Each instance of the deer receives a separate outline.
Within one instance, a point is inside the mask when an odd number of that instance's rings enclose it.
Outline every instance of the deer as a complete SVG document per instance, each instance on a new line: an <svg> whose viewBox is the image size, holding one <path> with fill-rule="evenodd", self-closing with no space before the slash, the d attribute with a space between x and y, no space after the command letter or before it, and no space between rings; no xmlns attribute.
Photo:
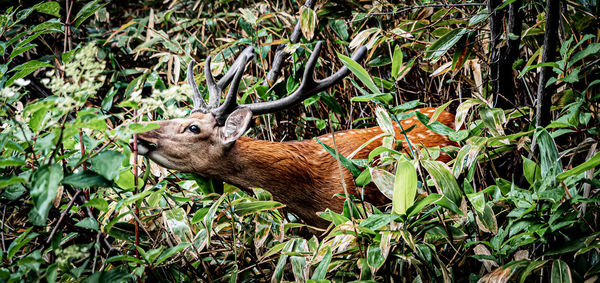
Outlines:
<svg viewBox="0 0 600 283"><path fill-rule="evenodd" d="M350 194L359 195L361 189L356 186L351 172L344 167L338 168L337 159L315 140L276 142L255 139L243 136L250 125L253 116L281 111L339 83L351 72L345 66L323 80L314 80L314 71L322 45L319 41L315 46L306 64L300 86L292 93L280 99L249 104L238 105L236 98L240 82L248 62L252 60L254 50L251 45L242 51L226 74L217 83L211 72L211 56L207 57L204 67L205 79L209 97L206 103L195 82L193 71L194 61L190 62L187 69L187 81L193 91L193 109L188 117L153 122L158 124L159 128L136 135L137 152L164 167L178 171L192 173L226 182L244 190L260 188L270 192L274 200L283 204L310 227L325 228L330 224L316 213L328 210L342 212L344 199L336 195L344 192L343 182ZM321 142L331 147L335 147L339 154L346 156L358 149L361 145L383 133L380 127L362 128L329 133L318 137ZM415 126L409 131L401 133L400 125L394 122L396 139L405 142L407 137L414 144L426 147L456 145L451 140L428 129L414 117L400 121L403 130ZM377 206L390 202L373 184L364 188L364 200ZM366 158L371 151L382 144L380 137L357 152L354 158ZM454 115L444 110L436 120L450 127L454 126ZM358 62L366 55L366 47L359 47L351 57ZM415 109L431 118L436 109L432 107ZM222 104L220 103L223 91L229 85L229 89ZM450 157L442 153L439 160L448 161Z"/></svg>

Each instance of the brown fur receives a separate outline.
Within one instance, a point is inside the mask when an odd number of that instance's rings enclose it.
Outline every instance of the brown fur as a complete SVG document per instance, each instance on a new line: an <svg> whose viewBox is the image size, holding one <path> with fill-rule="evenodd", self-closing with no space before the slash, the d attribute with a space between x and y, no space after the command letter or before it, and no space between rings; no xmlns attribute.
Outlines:
<svg viewBox="0 0 600 283"><path fill-rule="evenodd" d="M204 176L216 178L244 188L262 188L270 192L276 200L285 204L308 224L318 227L324 227L329 223L315 214L328 208L340 213L344 199L333 195L344 192L336 159L325 151L323 147L314 140L284 142L280 143L241 137L230 147L225 147L219 144L218 133L219 128L210 114L195 114L187 118L158 122L162 128L150 132L139 134L139 138L156 144L156 149L146 154L152 159L163 166L182 171L197 173ZM346 157L370 139L382 133L379 127L364 129L347 130L334 133L337 150ZM418 125L406 134L413 145L426 147L456 145L446 137L433 133L413 117L401 122L404 130L416 123ZM365 200L375 205L385 204L388 200L373 186L368 186L364 192ZM370 151L381 145L381 139L377 139L361 150L353 158L367 158ZM350 172L342 167L344 181L349 191L358 196L357 190ZM437 118L440 122L450 127L454 126L454 115L445 111ZM191 123L199 123L203 132L198 135L189 135L183 130ZM318 137L326 145L334 147L332 133ZM396 137L406 147L405 139L396 124ZM418 110L428 116L432 115L436 108L423 108ZM444 154L438 160L448 161L450 157Z"/></svg>

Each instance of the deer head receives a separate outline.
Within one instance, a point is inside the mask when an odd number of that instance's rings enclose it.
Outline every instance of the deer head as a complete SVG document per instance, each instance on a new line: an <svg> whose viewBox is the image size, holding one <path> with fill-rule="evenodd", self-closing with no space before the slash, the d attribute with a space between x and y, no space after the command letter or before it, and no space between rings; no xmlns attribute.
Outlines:
<svg viewBox="0 0 600 283"><path fill-rule="evenodd" d="M323 42L318 42L305 67L302 83L295 92L279 100L243 105L238 105L236 99L239 84L247 64L253 57L253 47L248 47L241 53L227 73L216 83L211 72L211 57L206 58L205 67L206 84L209 94L209 99L207 104L194 81L193 68L193 61L189 65L187 71L187 80L194 93L192 98L194 107L189 117L157 122L161 128L137 135L138 141L138 153L146 156L164 167L181 171L197 173L201 175L221 177L222 169L217 164L221 163L237 140L245 133L253 115L257 115L275 112L289 107L338 83L351 72L345 66L328 78L318 81L314 81L314 70ZM361 47L353 54L352 59L358 61L366 54L366 47ZM229 85L229 89L223 103L220 104L222 91Z"/></svg>

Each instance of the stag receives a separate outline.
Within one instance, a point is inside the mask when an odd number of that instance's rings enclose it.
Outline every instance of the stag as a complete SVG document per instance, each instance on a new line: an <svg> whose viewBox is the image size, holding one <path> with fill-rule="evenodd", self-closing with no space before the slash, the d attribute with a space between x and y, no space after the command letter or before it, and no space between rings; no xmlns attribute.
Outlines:
<svg viewBox="0 0 600 283"><path fill-rule="evenodd" d="M211 72L211 57L207 58L205 64L206 85L209 93L208 104L203 98L194 80L192 61L187 68L187 80L194 92L193 99L194 107L189 117L156 122L160 128L137 135L137 151L164 167L184 172L190 172L227 182L242 189L261 188L270 192L275 200L284 204L310 226L324 228L329 224L316 214L329 208L338 212L342 210L344 199L334 195L344 192L343 183L350 194L364 195L364 200L375 205L382 205L389 201L375 186L367 186L362 194L358 192L362 189L355 186L352 174L343 167L341 174L336 158L329 153L315 140L280 142L253 139L244 136L253 116L279 111L290 107L342 81L351 72L344 66L331 76L319 81L314 80L314 71L322 45L318 41L306 64L301 85L291 94L278 100L242 105L238 105L236 98L240 81L246 66L253 57L253 47L243 50L227 73L216 83ZM345 130L317 137L320 141L332 147L335 139L335 147L341 155L347 156L366 142L381 134L382 130L378 126L373 128ZM396 139L404 141L407 137L411 143L427 147L453 145L448 138L430 131L413 117L401 122L403 130L416 125L411 131L403 135L396 123ZM370 151L382 144L381 139L377 139L357 152L354 158L366 158ZM453 128L454 116L444 111L438 117L438 121ZM353 60L360 61L366 53L366 48L360 47L352 56ZM416 110L431 117L435 108L423 108ZM229 85L225 100L220 104L222 92ZM441 159L449 157L442 154Z"/></svg>

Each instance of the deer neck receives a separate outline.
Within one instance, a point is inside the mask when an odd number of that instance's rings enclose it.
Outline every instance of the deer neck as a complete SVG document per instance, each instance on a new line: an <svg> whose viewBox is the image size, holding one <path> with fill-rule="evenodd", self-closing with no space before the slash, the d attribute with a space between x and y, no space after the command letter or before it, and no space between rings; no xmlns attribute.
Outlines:
<svg viewBox="0 0 600 283"><path fill-rule="evenodd" d="M243 137L239 139L227 154L226 162L220 172L224 173L224 176L219 176L225 181L248 188L257 187L266 189L270 191L283 186L289 187L290 185L294 187L304 186L312 181L312 166L311 161L313 157L311 153L313 146L310 142L291 142L281 143L262 140L257 140ZM289 181L294 179L294 183Z"/></svg>

